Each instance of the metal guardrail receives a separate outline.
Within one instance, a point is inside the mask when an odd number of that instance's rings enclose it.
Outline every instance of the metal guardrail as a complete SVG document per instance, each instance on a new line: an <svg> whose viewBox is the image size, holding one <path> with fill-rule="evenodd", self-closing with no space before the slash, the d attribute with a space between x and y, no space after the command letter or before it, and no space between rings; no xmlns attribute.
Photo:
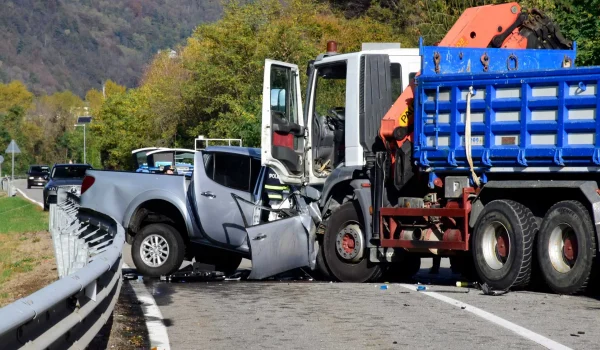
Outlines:
<svg viewBox="0 0 600 350"><path fill-rule="evenodd" d="M60 279L46 287L1 309L0 314L0 347L8 349L84 349L96 335L109 318L116 302L122 285L121 272L121 254L125 238L125 232L122 226L111 218L104 215L79 208L79 198L59 189L57 204L52 205L49 226L52 233Z"/></svg>

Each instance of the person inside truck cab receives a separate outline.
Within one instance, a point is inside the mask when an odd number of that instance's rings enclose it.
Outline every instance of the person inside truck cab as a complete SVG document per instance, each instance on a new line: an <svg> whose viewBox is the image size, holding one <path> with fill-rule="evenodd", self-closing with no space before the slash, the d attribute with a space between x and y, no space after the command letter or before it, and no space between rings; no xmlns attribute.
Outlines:
<svg viewBox="0 0 600 350"><path fill-rule="evenodd" d="M169 174L170 175L174 174L174 173L170 165L166 165L163 169L163 173L165 174Z"/></svg>

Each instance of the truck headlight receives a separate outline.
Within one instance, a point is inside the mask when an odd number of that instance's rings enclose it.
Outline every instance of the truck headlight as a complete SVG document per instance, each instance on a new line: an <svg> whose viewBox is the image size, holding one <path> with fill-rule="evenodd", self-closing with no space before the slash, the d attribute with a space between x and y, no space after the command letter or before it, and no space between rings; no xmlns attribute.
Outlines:
<svg viewBox="0 0 600 350"><path fill-rule="evenodd" d="M30 180L33 180L35 178L33 177L29 177Z"/></svg>

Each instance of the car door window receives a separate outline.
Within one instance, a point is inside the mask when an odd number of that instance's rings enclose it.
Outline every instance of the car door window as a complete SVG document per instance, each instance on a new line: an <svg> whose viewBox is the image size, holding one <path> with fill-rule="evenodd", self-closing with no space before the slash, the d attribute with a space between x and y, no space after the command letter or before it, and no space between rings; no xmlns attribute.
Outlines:
<svg viewBox="0 0 600 350"><path fill-rule="evenodd" d="M226 187L241 191L250 192L252 178L250 164L250 159L248 156L223 153L204 154L204 162L207 176L219 184Z"/></svg>

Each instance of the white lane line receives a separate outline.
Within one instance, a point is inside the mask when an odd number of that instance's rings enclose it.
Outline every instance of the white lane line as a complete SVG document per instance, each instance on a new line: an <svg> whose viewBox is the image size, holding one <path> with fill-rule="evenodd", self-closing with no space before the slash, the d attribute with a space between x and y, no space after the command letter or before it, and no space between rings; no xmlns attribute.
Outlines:
<svg viewBox="0 0 600 350"><path fill-rule="evenodd" d="M464 308L464 310L472 313L488 321L496 324L516 333L521 336L537 343L549 349L556 350L572 350L572 349L559 343L527 329L490 313L478 308L460 301L451 298L436 292L430 291L418 292L457 307ZM416 289L414 285L400 284L403 287L413 291Z"/></svg>
<svg viewBox="0 0 600 350"><path fill-rule="evenodd" d="M18 188L15 189L23 196L23 197L32 202L38 205L43 208L44 207L43 204L27 196L23 191Z"/></svg>
<svg viewBox="0 0 600 350"><path fill-rule="evenodd" d="M154 299L143 283L135 281L131 281L130 285L131 285L136 297L142 304L142 308L144 315L147 330L148 330L150 341L150 348L158 350L170 350L170 346L169 339L166 327L164 325L162 314ZM122 263L122 268L130 269L130 268L126 263Z"/></svg>

